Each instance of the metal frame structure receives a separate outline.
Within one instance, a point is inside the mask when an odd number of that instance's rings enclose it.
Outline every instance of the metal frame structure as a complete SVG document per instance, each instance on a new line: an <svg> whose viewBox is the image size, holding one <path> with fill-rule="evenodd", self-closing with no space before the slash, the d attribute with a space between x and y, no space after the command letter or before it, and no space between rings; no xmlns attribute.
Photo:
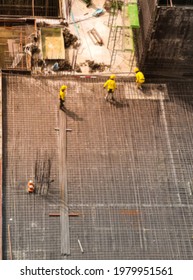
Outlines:
<svg viewBox="0 0 193 280"><path fill-rule="evenodd" d="M126 8L128 4L128 1L124 1L124 3L122 7L122 26L116 24L116 19L118 15L119 9L118 2L120 1L114 0L116 1L111 1L113 2L113 6L111 9L109 14L108 25L110 28L107 46L108 49L111 49L112 53L111 52L110 69L114 63L115 63L116 59L117 52L122 52L129 51L133 52L134 49L132 35L132 29L128 24L127 26L125 21L126 13ZM132 42L132 44L131 48L127 48L126 46L125 37L129 37ZM121 41L121 45L117 46ZM112 45L112 48L109 46Z"/></svg>

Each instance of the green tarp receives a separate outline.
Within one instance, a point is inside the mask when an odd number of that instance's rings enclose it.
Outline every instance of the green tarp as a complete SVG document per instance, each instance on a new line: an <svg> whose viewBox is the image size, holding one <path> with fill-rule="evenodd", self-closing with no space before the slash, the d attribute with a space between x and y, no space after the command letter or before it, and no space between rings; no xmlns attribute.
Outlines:
<svg viewBox="0 0 193 280"><path fill-rule="evenodd" d="M128 14L130 22L131 27L134 28L138 28L140 27L139 23L138 10L137 4L129 4L128 7Z"/></svg>

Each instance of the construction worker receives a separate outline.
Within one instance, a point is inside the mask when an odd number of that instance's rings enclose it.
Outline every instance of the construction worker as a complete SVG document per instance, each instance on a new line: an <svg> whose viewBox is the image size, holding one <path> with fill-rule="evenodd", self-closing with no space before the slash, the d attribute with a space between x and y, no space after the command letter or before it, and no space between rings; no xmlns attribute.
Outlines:
<svg viewBox="0 0 193 280"><path fill-rule="evenodd" d="M114 74L110 76L110 77L105 83L103 87L106 88L107 88L107 93L105 97L105 100L108 101L115 101L113 94L115 89L116 89L116 84L115 80L116 76Z"/></svg>
<svg viewBox="0 0 193 280"><path fill-rule="evenodd" d="M28 183L28 193L34 193L35 191L35 186L32 180L29 180Z"/></svg>
<svg viewBox="0 0 193 280"><path fill-rule="evenodd" d="M134 71L136 74L136 81L137 89L143 90L142 89L142 85L145 81L145 79L144 74L140 71L138 67L137 66L134 70Z"/></svg>
<svg viewBox="0 0 193 280"><path fill-rule="evenodd" d="M59 97L60 101L60 109L64 109L65 108L64 104L66 95L66 91L67 87L66 85L62 85L60 89Z"/></svg>

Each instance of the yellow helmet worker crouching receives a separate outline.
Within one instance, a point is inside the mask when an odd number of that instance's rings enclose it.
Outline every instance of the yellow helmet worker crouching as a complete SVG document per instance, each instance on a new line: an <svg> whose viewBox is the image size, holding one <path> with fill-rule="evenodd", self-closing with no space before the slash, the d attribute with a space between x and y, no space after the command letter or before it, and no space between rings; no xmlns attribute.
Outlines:
<svg viewBox="0 0 193 280"><path fill-rule="evenodd" d="M140 71L138 67L135 67L134 70L136 76L136 80L137 88L142 90L142 85L145 81L145 79L144 74Z"/></svg>

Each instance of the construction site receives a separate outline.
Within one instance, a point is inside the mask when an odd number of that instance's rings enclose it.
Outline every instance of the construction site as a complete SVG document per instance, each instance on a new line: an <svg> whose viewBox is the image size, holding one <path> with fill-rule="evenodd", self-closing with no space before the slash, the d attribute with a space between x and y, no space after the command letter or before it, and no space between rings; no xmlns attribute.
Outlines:
<svg viewBox="0 0 193 280"><path fill-rule="evenodd" d="M154 260L193 260L193 254L193 55L193 0L57 0L0 0L0 108L1 114L0 139L0 260ZM114 94L115 102L107 102L105 98L106 90L103 85L111 75L115 75L117 87ZM138 67L145 74L145 81L142 92L136 86L134 67ZM64 110L60 110L59 92L62 85L68 86ZM34 188L32 193L28 192L29 181Z"/></svg>

